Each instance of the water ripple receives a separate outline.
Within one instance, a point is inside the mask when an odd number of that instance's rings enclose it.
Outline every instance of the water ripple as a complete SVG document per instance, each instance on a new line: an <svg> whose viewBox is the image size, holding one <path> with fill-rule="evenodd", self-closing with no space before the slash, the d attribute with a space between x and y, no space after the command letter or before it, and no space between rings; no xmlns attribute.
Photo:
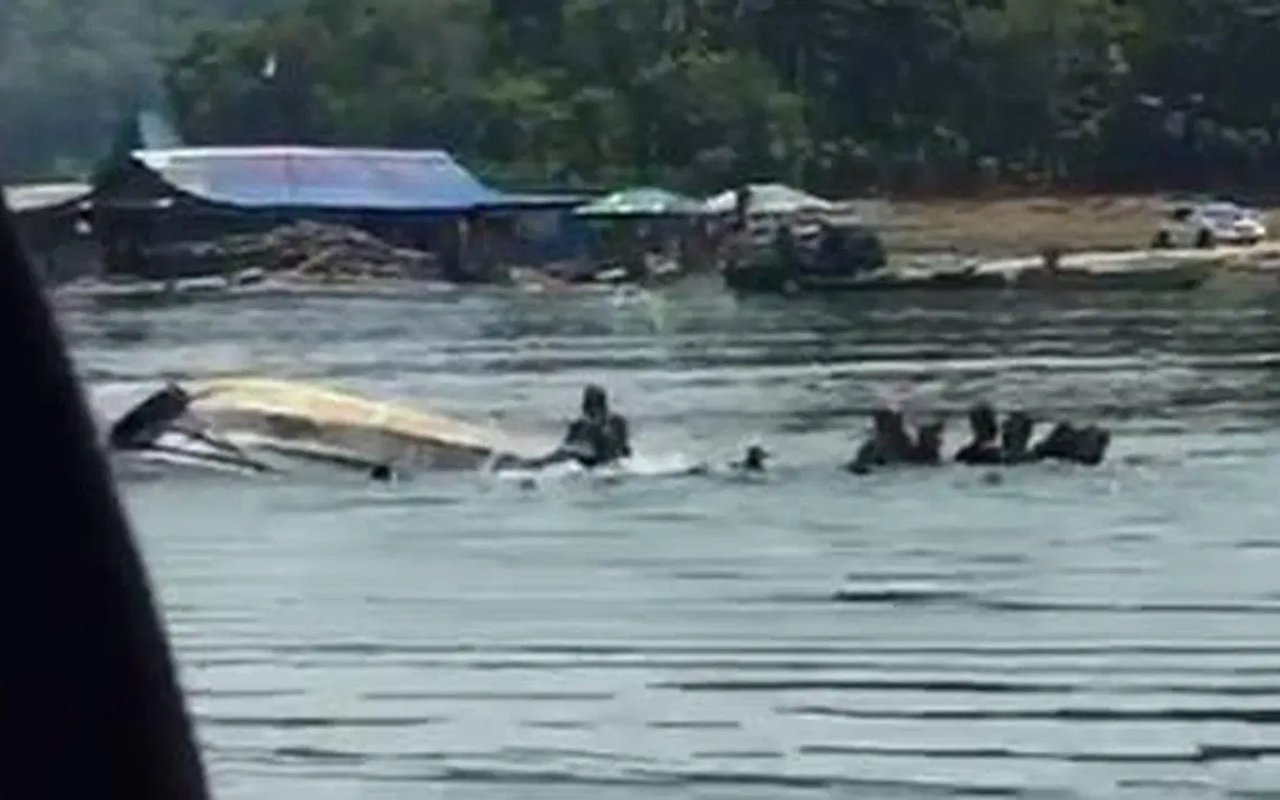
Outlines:
<svg viewBox="0 0 1280 800"><path fill-rule="evenodd" d="M757 438L778 455L775 473L758 485L722 480L540 481L536 491L514 491L498 481L432 477L375 490L311 478L266 482L126 475L127 500L158 587L220 797L433 795L599 800L642 797L961 797L1261 796L1280 783L1280 592L1274 477L1280 469L1280 317L1273 293L1226 289L1187 294L915 295L785 301L704 291L529 298L496 291L388 296L265 295L174 304L65 301L58 312L103 421L159 379L260 373L328 382L554 442L585 381L605 382L632 422L640 456L656 463L725 463ZM965 408L980 397L1049 420L1099 421L1115 430L1113 461L1097 471L1040 467L1005 471L998 486L970 470L900 471L860 481L840 472L876 404L899 401L913 420L945 415L953 448L963 436Z"/></svg>

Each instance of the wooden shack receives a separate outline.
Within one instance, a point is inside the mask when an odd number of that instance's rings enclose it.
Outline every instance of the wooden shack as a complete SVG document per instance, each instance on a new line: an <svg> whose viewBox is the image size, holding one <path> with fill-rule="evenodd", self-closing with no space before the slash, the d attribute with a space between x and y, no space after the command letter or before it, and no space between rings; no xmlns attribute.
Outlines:
<svg viewBox="0 0 1280 800"><path fill-rule="evenodd" d="M89 185L80 183L50 183L8 186L4 188L5 201L12 214L19 239L44 280L51 284L63 283L82 277L99 273L102 267L101 251L93 234L92 220L93 192Z"/></svg>
<svg viewBox="0 0 1280 800"><path fill-rule="evenodd" d="M459 280L484 280L490 265L484 256L486 231L511 228L519 214L569 210L581 200L572 196L507 194L486 186L445 151L270 146L266 147L213 147L134 151L126 162L107 172L98 190L97 217L109 272L167 279L222 271L216 250L201 246L226 235L262 232L301 220L357 227L390 243L434 253L450 277Z"/></svg>

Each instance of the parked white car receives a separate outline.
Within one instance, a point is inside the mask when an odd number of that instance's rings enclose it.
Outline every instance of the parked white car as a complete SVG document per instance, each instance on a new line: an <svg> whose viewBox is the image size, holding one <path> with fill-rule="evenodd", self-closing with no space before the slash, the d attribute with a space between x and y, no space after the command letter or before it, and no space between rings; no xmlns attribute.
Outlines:
<svg viewBox="0 0 1280 800"><path fill-rule="evenodd" d="M1266 238L1267 230L1258 211L1227 202L1191 203L1174 205L1161 221L1152 243L1155 248L1208 248L1219 244L1242 245L1254 245Z"/></svg>

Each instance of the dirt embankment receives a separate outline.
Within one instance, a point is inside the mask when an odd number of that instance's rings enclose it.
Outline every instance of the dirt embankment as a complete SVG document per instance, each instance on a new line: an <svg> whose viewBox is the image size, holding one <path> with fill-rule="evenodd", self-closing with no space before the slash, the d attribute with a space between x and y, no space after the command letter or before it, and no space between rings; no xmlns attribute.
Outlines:
<svg viewBox="0 0 1280 800"><path fill-rule="evenodd" d="M1169 207L1168 198L1154 196L1110 196L1038 197L887 202L881 225L887 248L899 252L931 252L955 250L959 252L997 256L1035 254L1050 246L1071 250L1112 250L1144 248L1150 244L1163 212ZM1274 236L1280 228L1280 208L1263 208L1266 221Z"/></svg>

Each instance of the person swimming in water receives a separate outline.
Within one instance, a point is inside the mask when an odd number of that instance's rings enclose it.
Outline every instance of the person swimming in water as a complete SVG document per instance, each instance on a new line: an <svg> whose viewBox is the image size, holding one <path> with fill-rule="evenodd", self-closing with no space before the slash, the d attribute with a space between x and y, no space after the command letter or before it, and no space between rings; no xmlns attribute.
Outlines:
<svg viewBox="0 0 1280 800"><path fill-rule="evenodd" d="M1096 466L1102 463L1109 447L1111 435L1109 430L1094 425L1078 428L1067 422L1059 422L1047 436L1032 449L1033 456L1040 460L1056 460L1080 464L1086 466Z"/></svg>
<svg viewBox="0 0 1280 800"><path fill-rule="evenodd" d="M958 463L974 466L996 465L1003 463L1003 455L998 442L999 436L998 420L994 407L984 402L974 405L969 412L969 420L973 438L970 443L963 448L956 454L955 459Z"/></svg>
<svg viewBox="0 0 1280 800"><path fill-rule="evenodd" d="M274 468L250 456L240 447L208 430L207 425L191 417L188 412L198 396L190 393L177 384L170 382L124 414L108 429L107 444L111 450L123 452L139 452L144 451L171 452L174 448L162 444L160 440L168 432L180 434L188 439L200 442L223 454L222 458L241 467L262 473L273 472Z"/></svg>
<svg viewBox="0 0 1280 800"><path fill-rule="evenodd" d="M495 469L540 469L557 464L575 461L589 470L615 463L632 455L629 436L629 427L625 418L610 411L606 389L594 384L584 387L580 417L571 423L561 444L549 454L540 458L524 459L511 455L500 456L495 465Z"/></svg>
<svg viewBox="0 0 1280 800"><path fill-rule="evenodd" d="M1111 441L1111 433L1108 429L1095 425L1091 425L1082 430L1077 438L1076 457L1077 463L1087 466L1098 466L1104 461Z"/></svg>
<svg viewBox="0 0 1280 800"><path fill-rule="evenodd" d="M1013 465L1041 462L1047 460L1064 461L1089 466L1096 466L1103 461L1110 442L1110 431L1095 425L1078 428L1067 422L1059 422L1047 436L1032 448L1031 444L1035 423L1026 412L1016 411L1008 416L1001 427L1001 454L1004 464Z"/></svg>
<svg viewBox="0 0 1280 800"><path fill-rule="evenodd" d="M129 411L111 426L108 436L109 447L116 450L138 450L150 448L174 423L186 414L193 400L192 396L177 384L169 383Z"/></svg>
<svg viewBox="0 0 1280 800"><path fill-rule="evenodd" d="M945 422L941 420L936 420L920 426L917 432L917 436L909 455L909 463L924 466L939 466L942 461L942 453L943 435L945 428Z"/></svg>
<svg viewBox="0 0 1280 800"><path fill-rule="evenodd" d="M911 462L916 446L906 431L904 416L900 411L882 407L873 411L873 432L871 438L862 444L853 460L846 465L847 470L856 474L867 474L872 468L899 465Z"/></svg>
<svg viewBox="0 0 1280 800"><path fill-rule="evenodd" d="M742 459L731 463L730 469L745 473L765 473L767 461L771 455L762 445L751 445L747 449Z"/></svg>
<svg viewBox="0 0 1280 800"><path fill-rule="evenodd" d="M1007 416L1001 428L1001 452L1003 463L1010 465L1030 463L1040 460L1036 454L1031 451L1030 445L1035 423L1029 415L1021 411L1016 411Z"/></svg>

